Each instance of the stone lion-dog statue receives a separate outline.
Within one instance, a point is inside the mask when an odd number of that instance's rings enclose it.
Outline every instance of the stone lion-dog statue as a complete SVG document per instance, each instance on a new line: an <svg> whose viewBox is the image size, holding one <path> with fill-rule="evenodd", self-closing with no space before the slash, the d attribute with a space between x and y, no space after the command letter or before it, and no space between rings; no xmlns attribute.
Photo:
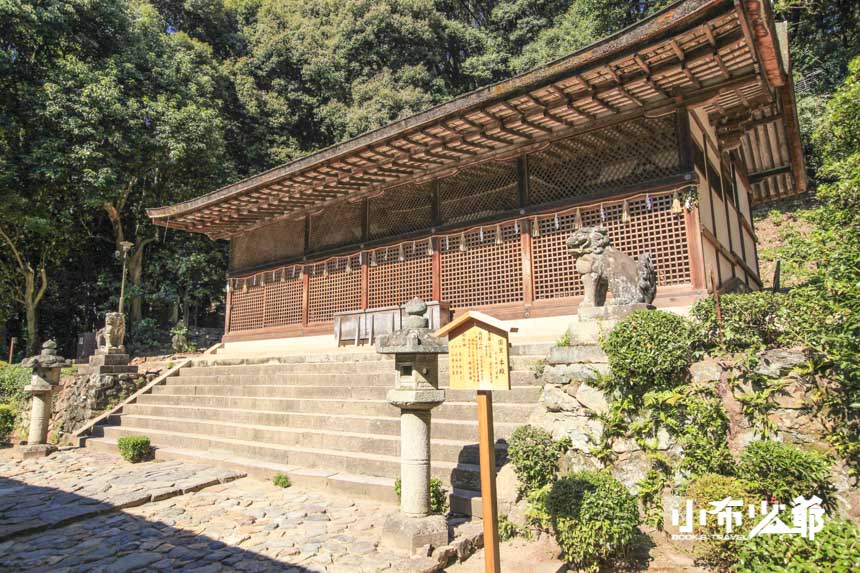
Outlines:
<svg viewBox="0 0 860 573"><path fill-rule="evenodd" d="M124 349L123 345L125 334L125 322L123 314L116 312L110 312L105 314L105 327L97 331L96 337L97 347L100 351L105 352L115 349Z"/></svg>
<svg viewBox="0 0 860 573"><path fill-rule="evenodd" d="M575 231L568 239L567 246L576 259L575 267L582 277L585 292L581 307L600 307L605 305L608 291L612 294L611 305L649 304L654 300L656 292L656 272L650 252L641 254L638 261L612 247L612 242L605 227L585 227Z"/></svg>

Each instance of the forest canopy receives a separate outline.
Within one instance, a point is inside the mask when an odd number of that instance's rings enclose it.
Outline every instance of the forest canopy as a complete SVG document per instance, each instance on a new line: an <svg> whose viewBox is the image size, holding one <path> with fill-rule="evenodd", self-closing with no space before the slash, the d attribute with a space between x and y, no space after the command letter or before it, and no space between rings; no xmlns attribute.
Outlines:
<svg viewBox="0 0 860 573"><path fill-rule="evenodd" d="M116 308L121 265L117 252L122 241L135 243L129 256L129 317L132 329L160 325L168 329L178 319L217 326L223 317L226 246L200 237L155 228L146 217L145 208L178 202L430 107L455 96L557 58L627 26L670 3L666 0L345 0L0 0L0 321L0 340L15 335L31 348L51 335L69 356L78 333L100 325L104 312ZM800 106L805 129L811 133L827 99L845 76L851 56L858 54L860 9L853 1L785 0L776 3L778 16L789 21L796 80L802 87Z"/></svg>

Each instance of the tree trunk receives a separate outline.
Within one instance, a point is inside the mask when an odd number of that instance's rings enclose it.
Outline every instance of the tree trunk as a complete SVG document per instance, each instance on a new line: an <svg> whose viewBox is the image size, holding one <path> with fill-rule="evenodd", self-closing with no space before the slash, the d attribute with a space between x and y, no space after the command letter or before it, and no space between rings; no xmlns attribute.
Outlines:
<svg viewBox="0 0 860 573"><path fill-rule="evenodd" d="M145 244L143 244L135 250L133 255L129 258L128 263L129 281L134 293L131 298L130 312L129 317L132 324L142 319L142 298L140 294L142 283L143 259L143 252Z"/></svg>

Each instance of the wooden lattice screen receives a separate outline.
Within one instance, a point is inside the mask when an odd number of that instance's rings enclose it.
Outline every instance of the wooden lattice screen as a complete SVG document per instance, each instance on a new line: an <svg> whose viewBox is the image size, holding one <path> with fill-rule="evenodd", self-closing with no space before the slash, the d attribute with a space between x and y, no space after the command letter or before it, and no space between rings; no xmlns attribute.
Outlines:
<svg viewBox="0 0 860 573"><path fill-rule="evenodd" d="M369 232L370 238L374 239L408 233L429 228L432 224L432 196L433 182L419 185L405 185L391 189L380 195L369 199L368 205L370 226Z"/></svg>
<svg viewBox="0 0 860 573"><path fill-rule="evenodd" d="M230 321L230 331L234 332L258 329L263 327L265 300L265 287L257 281L250 281L251 284L233 288L231 292Z"/></svg>
<svg viewBox="0 0 860 573"><path fill-rule="evenodd" d="M432 260L428 251L430 239L410 243L406 243L401 247L378 249L369 253L369 264L368 303L370 308L376 308L403 304L416 296L426 300L432 300Z"/></svg>
<svg viewBox="0 0 860 573"><path fill-rule="evenodd" d="M362 235L362 227L363 207L361 202L352 203L348 201L344 201L332 205L321 212L310 217L310 226L309 247L311 251L316 251L360 242Z"/></svg>
<svg viewBox="0 0 860 573"><path fill-rule="evenodd" d="M673 195L671 193L628 201L629 220L625 223L622 219L623 204L615 204L602 207L598 205L580 209L582 226L601 225L607 229L616 249L635 258L644 252L650 252L655 262L659 286L690 283L690 272L685 217L671 212ZM574 260L567 249L566 241L575 228L576 220L575 212L539 219L540 233L532 233L532 253L535 299L548 299L583 295L582 282L574 267Z"/></svg>
<svg viewBox="0 0 860 573"><path fill-rule="evenodd" d="M513 210L518 207L518 188L516 164L513 160L503 161L488 161L463 169L454 175L439 180L440 209L442 222L446 224L461 223L482 219Z"/></svg>
<svg viewBox="0 0 860 573"><path fill-rule="evenodd" d="M519 223L510 222L504 225L491 225L459 235L443 237L440 242L442 273L441 280L443 300L449 302L453 309L523 301L522 253Z"/></svg>
<svg viewBox="0 0 860 573"><path fill-rule="evenodd" d="M675 114L653 119L642 118L557 141L540 151L528 155L529 187L529 202L534 205L589 195L676 174L680 168Z"/></svg>
<svg viewBox="0 0 860 573"><path fill-rule="evenodd" d="M233 238L230 243L230 269L248 268L301 255L304 247L304 219L292 220L286 219L260 228L241 236Z"/></svg>
<svg viewBox="0 0 860 573"><path fill-rule="evenodd" d="M354 310L360 308L361 290L361 277L359 255L355 254L348 257L339 258L305 266L305 272L310 273L309 284L308 322L314 323L331 321L334 313L341 311Z"/></svg>
<svg viewBox="0 0 860 573"><path fill-rule="evenodd" d="M265 283L265 294L264 327L270 327L286 326L301 324L302 320L302 308L303 282L296 267L289 267L271 273L271 281Z"/></svg>

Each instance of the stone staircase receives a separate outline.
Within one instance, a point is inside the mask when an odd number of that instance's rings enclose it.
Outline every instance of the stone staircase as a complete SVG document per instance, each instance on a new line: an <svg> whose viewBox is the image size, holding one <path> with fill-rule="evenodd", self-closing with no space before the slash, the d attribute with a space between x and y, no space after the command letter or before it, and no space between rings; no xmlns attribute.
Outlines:
<svg viewBox="0 0 860 573"><path fill-rule="evenodd" d="M312 487L326 487L388 501L396 501L393 486L400 465L399 410L386 402L386 391L394 385L394 359L367 351L341 350L324 354L299 354L271 357L199 358L106 420L105 424L95 426L85 446L115 452L117 438L128 435L149 436L159 458L214 462L268 478L275 473L286 473L294 483ZM447 357L440 358L440 384L447 392L446 402L433 410L432 435L432 472L451 492L451 509L458 513L480 515L476 393L448 388ZM494 412L497 462L502 464L506 457L506 439L516 427L525 424L542 391L533 371L534 364L545 356L545 348L514 346L512 350L511 391L494 393Z"/></svg>

